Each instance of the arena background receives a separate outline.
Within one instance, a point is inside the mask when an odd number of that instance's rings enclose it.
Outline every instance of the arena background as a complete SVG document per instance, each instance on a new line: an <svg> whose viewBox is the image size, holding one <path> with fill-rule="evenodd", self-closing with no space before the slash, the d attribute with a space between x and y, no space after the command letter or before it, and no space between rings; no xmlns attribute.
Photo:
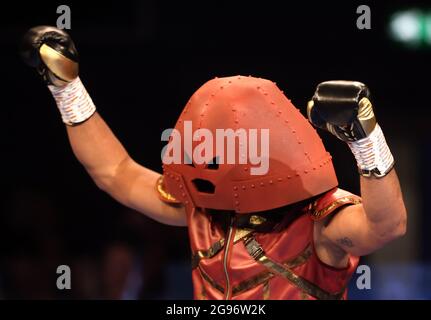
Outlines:
<svg viewBox="0 0 431 320"><path fill-rule="evenodd" d="M409 214L408 235L360 261L370 267L372 274L372 289L358 290L353 278L350 293L350 299L431 299L431 220L427 207L430 194L431 150L429 135L430 49L424 44L417 47L406 47L392 41L388 33L389 19L395 11L413 8L431 12L431 5L416 1L319 2L302 0L299 4L264 1L256 3L207 1L198 3L179 1L173 3L146 0L142 1L90 2L55 2L3 3L0 12L0 56L2 64L1 182L2 188L0 227L0 297L23 299L159 299L174 298L187 299L192 297L187 230L158 224L118 204L95 186L73 155L53 99L34 71L24 65L18 55L19 39L28 28L43 24L55 25L58 15L55 10L60 3L69 5L72 12L72 36L81 56L80 74L99 111L133 157L142 164L160 172L161 131L173 126L180 111L192 93L204 82L216 76L250 75L272 79L305 115L305 104L319 82L331 79L359 80L370 86L376 113L394 155ZM320 133L333 156L341 187L359 193L359 182L353 157L345 145L328 134ZM72 273L72 289L60 291L56 287L56 267L63 264L70 266ZM371 7L371 30L358 30L356 7L365 3Z"/></svg>

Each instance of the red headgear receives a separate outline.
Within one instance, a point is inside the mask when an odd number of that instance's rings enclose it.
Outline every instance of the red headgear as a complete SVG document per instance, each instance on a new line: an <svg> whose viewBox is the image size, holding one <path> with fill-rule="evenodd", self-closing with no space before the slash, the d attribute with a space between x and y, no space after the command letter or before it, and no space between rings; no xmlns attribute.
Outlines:
<svg viewBox="0 0 431 320"><path fill-rule="evenodd" d="M210 80L197 90L186 105L175 126L182 138L181 164L164 164L164 180L166 191L182 202L196 207L235 211L239 213L248 213L268 210L294 203L315 196L331 189L338 185L330 154L325 149L320 138L308 121L292 104L273 82L259 78L236 76ZM184 150L186 132L183 125L190 120L193 133L198 129L206 128L214 136L212 157L224 157L228 151L225 142L224 153L216 148L216 129L228 129L237 130L241 128L247 132L251 129L269 129L269 170L264 175L251 175L251 169L256 166L248 159L246 163L238 163L239 157L244 156L239 149L239 143L235 144L235 164L227 164L226 159L220 164L208 164L213 158L209 159L203 164L194 163L188 164L184 163L184 159L193 155ZM191 144L193 151L200 142L194 140ZM258 152L263 151L258 146Z"/></svg>

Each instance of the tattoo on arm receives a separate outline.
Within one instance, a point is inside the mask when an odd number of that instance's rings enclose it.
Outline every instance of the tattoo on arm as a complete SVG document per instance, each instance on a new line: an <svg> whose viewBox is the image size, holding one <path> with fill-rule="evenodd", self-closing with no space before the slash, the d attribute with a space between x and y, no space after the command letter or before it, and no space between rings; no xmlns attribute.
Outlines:
<svg viewBox="0 0 431 320"><path fill-rule="evenodd" d="M343 237L345 238L341 238L336 240L337 244L341 245L342 246L350 248L354 246L354 245L351 239L347 237Z"/></svg>

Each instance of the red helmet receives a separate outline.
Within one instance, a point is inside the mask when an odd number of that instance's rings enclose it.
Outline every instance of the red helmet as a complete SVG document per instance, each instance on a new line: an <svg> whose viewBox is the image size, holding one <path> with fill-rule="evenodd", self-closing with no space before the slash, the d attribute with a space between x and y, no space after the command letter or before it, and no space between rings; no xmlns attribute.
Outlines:
<svg viewBox="0 0 431 320"><path fill-rule="evenodd" d="M181 136L181 142L176 144L181 146L181 163L166 163L167 152L163 157L164 181L166 191L181 202L195 207L234 211L238 213L248 213L268 210L288 205L315 196L331 189L338 185L330 154L326 151L320 138L309 122L273 82L260 78L236 76L210 80L197 90L187 103L176 124L176 135L171 135L167 148L172 147L175 139ZM235 139L235 163L229 163L224 159L228 152L228 142L218 149L216 139L217 131L230 129L247 133L253 130L262 133L265 128L269 134L269 151L266 159L268 166L267 171L260 175L252 174L253 169L257 162L246 156L247 148L241 150L241 141L238 135ZM187 131L185 124L189 124L193 133L200 129L206 129L212 136L205 136L203 140L213 139L210 152L203 152L202 156L206 161L194 161L192 152L202 141L186 141ZM264 148L257 143L256 147L262 156ZM193 148L186 149L187 144ZM261 133L260 142L264 139ZM254 147L249 145L249 150Z"/></svg>

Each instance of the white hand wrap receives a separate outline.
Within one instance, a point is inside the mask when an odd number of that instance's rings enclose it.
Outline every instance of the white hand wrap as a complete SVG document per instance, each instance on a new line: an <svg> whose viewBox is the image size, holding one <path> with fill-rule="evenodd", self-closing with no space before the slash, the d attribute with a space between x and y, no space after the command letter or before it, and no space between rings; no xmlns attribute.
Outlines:
<svg viewBox="0 0 431 320"><path fill-rule="evenodd" d="M66 125L72 125L80 123L91 117L96 112L96 108L92 100L81 81L79 77L78 77L66 85L61 87L53 86L48 86L55 99L63 121Z"/></svg>
<svg viewBox="0 0 431 320"><path fill-rule="evenodd" d="M375 127L368 137L352 142L347 142L351 150L355 157L361 175L370 177L369 176L373 175L377 177L383 177L391 170L394 164L394 159L387 144L380 126L377 123Z"/></svg>

